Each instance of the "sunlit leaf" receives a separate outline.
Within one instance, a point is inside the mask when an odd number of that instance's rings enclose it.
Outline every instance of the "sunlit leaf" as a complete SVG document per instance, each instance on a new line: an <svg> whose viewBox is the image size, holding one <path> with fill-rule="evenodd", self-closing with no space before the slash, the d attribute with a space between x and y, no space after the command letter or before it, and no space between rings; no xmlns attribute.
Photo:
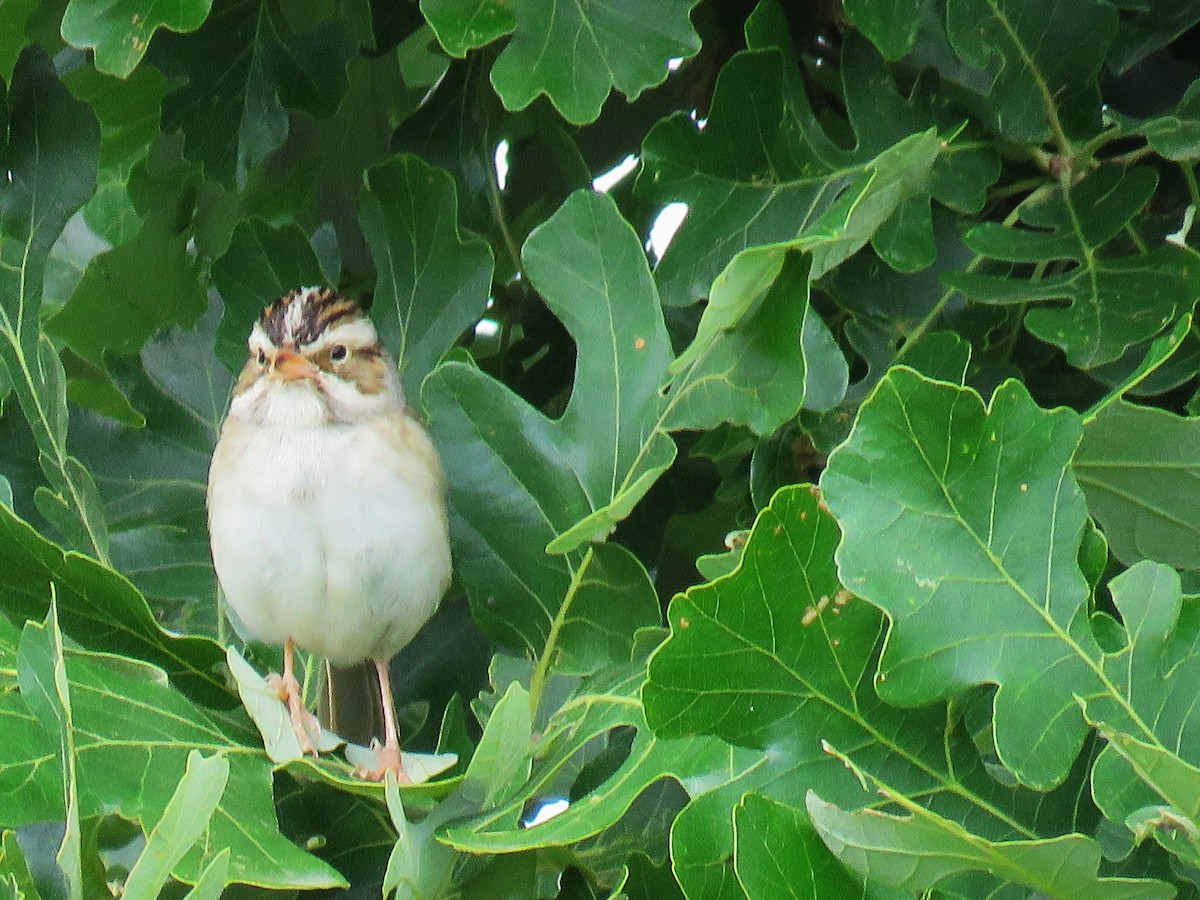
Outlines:
<svg viewBox="0 0 1200 900"><path fill-rule="evenodd" d="M1077 416L1067 410L1041 411L1017 382L1001 384L987 406L973 390L925 379L911 370L897 367L884 378L863 405L849 441L832 454L821 480L823 492L844 533L837 562L844 585L887 612L893 623L880 664L879 690L889 702L909 707L951 697L981 682L1000 685L995 698L996 745L1001 759L1026 784L1044 789L1062 780L1079 751L1086 729L1073 697L1103 689L1096 673L1099 650L1085 617L1086 588L1076 558L1087 509L1068 467L1082 430Z"/></svg>
<svg viewBox="0 0 1200 900"><path fill-rule="evenodd" d="M810 794L806 805L819 833L840 860L877 883L914 893L932 889L953 876L973 870L987 872L1007 882L1025 885L1045 897L1066 900L1083 896L1119 900L1133 897L1150 899L1175 897L1175 888L1163 882L1147 879L1098 877L1102 858L1098 842L1079 834L1035 841L987 842L968 833L956 822L926 813L902 817L870 812L846 813Z"/></svg>
<svg viewBox="0 0 1200 900"><path fill-rule="evenodd" d="M161 27L180 32L193 31L201 25L209 13L212 0L190 0L165 7L118 1L101 4L89 3L84 0L71 0L63 16L61 30L64 39L78 48L94 50L97 67L102 71L122 77L128 76L141 60L155 32Z"/></svg>

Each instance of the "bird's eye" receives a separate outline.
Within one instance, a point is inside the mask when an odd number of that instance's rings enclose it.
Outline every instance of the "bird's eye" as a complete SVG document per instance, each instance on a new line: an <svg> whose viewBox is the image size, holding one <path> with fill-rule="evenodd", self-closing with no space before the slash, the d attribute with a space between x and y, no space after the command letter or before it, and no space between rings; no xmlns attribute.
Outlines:
<svg viewBox="0 0 1200 900"><path fill-rule="evenodd" d="M335 362L339 362L345 360L348 354L348 351L346 346L342 344L338 344L333 346L330 352L330 358Z"/></svg>
<svg viewBox="0 0 1200 900"><path fill-rule="evenodd" d="M260 366L265 366L267 361L267 357L264 350L260 348L257 355L257 361Z"/></svg>

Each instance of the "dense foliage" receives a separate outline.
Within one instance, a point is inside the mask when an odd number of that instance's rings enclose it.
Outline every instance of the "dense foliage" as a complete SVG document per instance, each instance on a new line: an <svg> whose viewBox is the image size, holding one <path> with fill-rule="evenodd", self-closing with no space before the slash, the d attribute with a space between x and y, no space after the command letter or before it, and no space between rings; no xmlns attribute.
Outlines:
<svg viewBox="0 0 1200 900"><path fill-rule="evenodd" d="M1197 895L1200 873L1200 437L1200 336L1190 318L1199 289L1200 4L1175 0L586 0L178 0L8 0L0 12L0 894L18 897L216 897L351 886L363 896L739 898L890 896L1153 898ZM362 299L400 362L408 402L426 417L449 474L456 585L434 620L396 662L408 747L450 768L415 788L361 783L338 754L315 761L270 738L281 714L255 674L278 665L278 648L243 646L222 619L208 553L203 498L207 464L250 323L264 303L298 285L328 284Z"/></svg>

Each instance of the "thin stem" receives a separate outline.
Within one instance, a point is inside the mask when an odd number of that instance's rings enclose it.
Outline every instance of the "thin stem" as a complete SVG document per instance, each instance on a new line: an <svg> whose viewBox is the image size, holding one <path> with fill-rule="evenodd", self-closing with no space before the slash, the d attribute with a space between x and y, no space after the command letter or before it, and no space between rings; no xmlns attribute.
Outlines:
<svg viewBox="0 0 1200 900"><path fill-rule="evenodd" d="M1200 187L1197 183L1194 166L1185 165L1180 166L1189 190L1192 205L1200 212Z"/></svg>
<svg viewBox="0 0 1200 900"><path fill-rule="evenodd" d="M524 278L524 273L519 249L509 229L503 206L503 202L494 166L488 169L488 197L494 219L498 225L505 248L510 257L514 270Z"/></svg>
<svg viewBox="0 0 1200 900"><path fill-rule="evenodd" d="M1131 222L1126 222L1124 226L1124 230L1127 235L1138 251L1140 255L1145 255L1148 251L1148 247L1133 227Z"/></svg>
<svg viewBox="0 0 1200 900"><path fill-rule="evenodd" d="M1151 146L1147 145L1124 154L1120 154L1109 158L1108 162L1119 165L1126 166L1133 164L1148 156L1153 155L1155 152Z"/></svg>
<svg viewBox="0 0 1200 900"><path fill-rule="evenodd" d="M552 661L559 652L558 641L569 610L583 582L583 576L594 556L594 549L589 547L581 564L572 574L571 582L560 606L551 624L550 630L530 681L530 695L531 715L535 720Z"/></svg>
<svg viewBox="0 0 1200 900"><path fill-rule="evenodd" d="M906 337L904 345L899 349L893 362L897 363L902 360L908 350L915 345L931 326L941 315L949 302L957 292L954 288L948 288L941 296L928 313ZM962 270L967 273L975 271L983 262L985 257L978 255ZM1006 227L1014 224L1019 217L1019 210L1015 207L1005 218L1002 223ZM1030 198L1040 191L1053 186L1044 184L1038 190L1030 194Z"/></svg>

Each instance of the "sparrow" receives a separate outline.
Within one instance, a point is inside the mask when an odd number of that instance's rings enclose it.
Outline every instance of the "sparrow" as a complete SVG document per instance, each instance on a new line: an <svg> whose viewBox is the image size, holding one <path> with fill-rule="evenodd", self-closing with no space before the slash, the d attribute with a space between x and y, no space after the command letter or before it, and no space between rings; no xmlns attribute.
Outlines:
<svg viewBox="0 0 1200 900"><path fill-rule="evenodd" d="M295 672L295 648L319 655L335 668L373 662L382 706L383 744L373 740L376 765L358 773L378 781L390 769L401 784L410 782L402 764L388 662L430 618L451 581L451 563L444 477L440 459L425 429L406 405L396 366L367 315L355 301L325 288L304 288L287 293L264 308L248 336L248 359L236 382L211 463L207 499L211 551L218 582L246 637L284 646L283 674L272 679L287 707L301 750L316 754L314 735L321 734L315 718L305 707Z"/></svg>

